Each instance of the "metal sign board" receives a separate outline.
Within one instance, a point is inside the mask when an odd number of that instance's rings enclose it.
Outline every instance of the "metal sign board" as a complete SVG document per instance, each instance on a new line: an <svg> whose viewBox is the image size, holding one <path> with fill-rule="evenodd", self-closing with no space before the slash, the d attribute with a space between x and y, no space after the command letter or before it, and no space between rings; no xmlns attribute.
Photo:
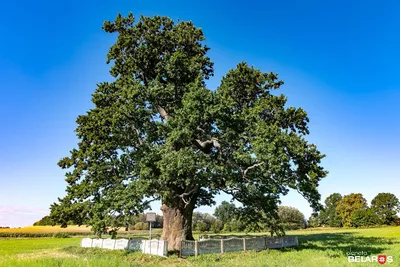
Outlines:
<svg viewBox="0 0 400 267"><path fill-rule="evenodd" d="M156 220L156 213L147 213L146 216L146 221L149 222L155 222Z"/></svg>

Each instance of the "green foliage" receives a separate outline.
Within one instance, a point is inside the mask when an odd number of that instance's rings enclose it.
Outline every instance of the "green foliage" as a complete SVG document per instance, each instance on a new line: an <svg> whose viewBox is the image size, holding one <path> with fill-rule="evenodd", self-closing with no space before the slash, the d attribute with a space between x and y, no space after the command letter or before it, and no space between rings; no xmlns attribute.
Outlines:
<svg viewBox="0 0 400 267"><path fill-rule="evenodd" d="M344 196L339 202L336 208L336 210L339 215L342 219L342 222L343 226L350 227L352 224L352 213L355 211L365 209L367 208L367 202L365 198L363 197L361 193L352 193L352 194Z"/></svg>
<svg viewBox="0 0 400 267"><path fill-rule="evenodd" d="M383 224L388 225L395 224L395 222L397 218L397 213L400 212L400 204L399 200L394 194L388 193L379 193L371 202L371 207L378 216L380 220Z"/></svg>
<svg viewBox="0 0 400 267"><path fill-rule="evenodd" d="M343 198L339 193L333 193L325 201L324 209L319 214L313 214L310 218L308 224L311 227L316 227L324 225L328 225L331 227L341 227L343 224L348 227L350 226L357 227L365 227L379 225L396 225L397 212L399 212L400 204L398 199L395 195L388 193L380 193L371 201L371 208L367 208L367 204L365 198L362 197L362 194L351 194Z"/></svg>
<svg viewBox="0 0 400 267"><path fill-rule="evenodd" d="M157 214L156 217L156 221L152 223L152 227L155 228L163 228L163 216L161 216Z"/></svg>
<svg viewBox="0 0 400 267"><path fill-rule="evenodd" d="M41 219L33 224L33 226L54 226L56 223L50 215L46 215L48 216L45 216ZM61 226L64 228L68 225L81 225L85 224L84 219L83 220L79 219L79 215L80 216L79 214L77 218L70 218L67 222L67 223Z"/></svg>
<svg viewBox="0 0 400 267"><path fill-rule="evenodd" d="M279 206L278 210L278 214L279 220L282 225L284 230L293 230L303 228L305 227L305 218L304 216L297 208L285 206Z"/></svg>
<svg viewBox="0 0 400 267"><path fill-rule="evenodd" d="M342 195L338 193L334 193L332 194L326 198L325 203L324 209L320 212L320 216L319 220L321 225L327 225L331 227L341 227L342 225L342 219L338 213L337 209L336 209L339 203L342 199Z"/></svg>
<svg viewBox="0 0 400 267"><path fill-rule="evenodd" d="M204 222L200 221L196 223L194 228L195 228L196 231L203 232L208 231L210 228L210 226Z"/></svg>
<svg viewBox="0 0 400 267"><path fill-rule="evenodd" d="M205 231L210 231L212 227L212 225L216 222L216 218L207 213L195 212L193 213L192 222L193 228L198 231L204 232Z"/></svg>
<svg viewBox="0 0 400 267"><path fill-rule="evenodd" d="M227 223L223 225L223 227L222 231L225 232L231 232L231 227L229 223Z"/></svg>
<svg viewBox="0 0 400 267"><path fill-rule="evenodd" d="M318 213L312 213L307 222L307 227L311 228L315 228L321 226L321 224L320 217Z"/></svg>
<svg viewBox="0 0 400 267"><path fill-rule="evenodd" d="M141 222L137 222L134 226L134 230L149 230L149 224L147 223Z"/></svg>
<svg viewBox="0 0 400 267"><path fill-rule="evenodd" d="M223 225L222 221L218 220L216 220L211 224L210 231L212 231L214 233L220 233L223 227Z"/></svg>
<svg viewBox="0 0 400 267"><path fill-rule="evenodd" d="M240 232L245 230L246 229L246 225L241 221L237 219L234 219L229 222L228 222L224 225L228 224L231 232Z"/></svg>
<svg viewBox="0 0 400 267"><path fill-rule="evenodd" d="M50 226L54 224L50 217L51 216L44 216L42 219L34 223L33 226Z"/></svg>
<svg viewBox="0 0 400 267"><path fill-rule="evenodd" d="M274 93L283 83L276 74L263 72L242 62L224 76L219 87L212 91L205 87L205 82L213 73L213 64L207 55L208 47L203 44L205 38L201 29L194 26L192 22L175 22L166 17L140 17L137 23L131 13L126 17L118 15L114 22L106 21L103 28L107 33L117 34L117 41L110 49L107 56L113 81L99 83L92 99L95 107L77 118L78 148L70 150L70 155L60 160L59 166L66 170L67 196L50 206L52 220L65 226L72 219L91 225L98 237L107 232L107 227L114 229L125 226L129 217L142 213L152 200L161 200L165 206L181 210L180 214L190 214L197 206L214 204L214 196L223 191L244 205L239 210L241 223L250 227L256 215L262 212L268 220L269 228L274 233L278 228L274 225L280 196L288 193L290 188L300 192L315 210L321 208L317 186L327 173L320 165L323 155L304 138L309 134L307 114L302 108L286 107L287 97Z"/></svg>
<svg viewBox="0 0 400 267"><path fill-rule="evenodd" d="M134 215L127 217L124 223L126 229L126 226L128 229L133 230L136 223L140 222L144 223L148 223L146 220L146 214L137 214L139 215ZM154 222L152 222L152 228L162 228L163 224L163 216L156 214L156 221Z"/></svg>
<svg viewBox="0 0 400 267"><path fill-rule="evenodd" d="M224 224L237 217L237 211L235 205L235 204L227 202L228 201L222 201L222 203L218 206L216 208L214 214L214 216L218 219Z"/></svg>
<svg viewBox="0 0 400 267"><path fill-rule="evenodd" d="M68 233L64 232L58 232L53 234L53 238L68 238L72 236Z"/></svg>
<svg viewBox="0 0 400 267"><path fill-rule="evenodd" d="M378 225L382 224L382 222L378 216L372 208L368 208L364 209L361 209L353 211L351 215L351 225L354 227L366 227Z"/></svg>

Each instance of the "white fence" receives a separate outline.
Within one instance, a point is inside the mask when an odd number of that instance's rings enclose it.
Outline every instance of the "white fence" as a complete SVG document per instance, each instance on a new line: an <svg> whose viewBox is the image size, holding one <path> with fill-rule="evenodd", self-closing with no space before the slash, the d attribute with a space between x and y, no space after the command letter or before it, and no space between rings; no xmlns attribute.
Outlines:
<svg viewBox="0 0 400 267"><path fill-rule="evenodd" d="M168 245L167 241L163 240L153 240L131 239L97 239L85 238L81 240L81 247L91 248L95 248L112 249L110 250L118 249L122 249L136 251L142 251L143 253L155 255L162 256L166 257L168 252Z"/></svg>
<svg viewBox="0 0 400 267"><path fill-rule="evenodd" d="M201 254L220 253L231 252L235 251L258 250L256 251L272 248L276 248L293 247L298 245L298 239L294 236L277 237L257 236L259 237L239 238L215 239L214 238L204 239L197 241L192 241L186 240L181 242L180 256L188 256L192 255L196 256Z"/></svg>
<svg viewBox="0 0 400 267"><path fill-rule="evenodd" d="M163 240L142 240L141 249L143 253L161 256L167 257L168 253L168 246L167 241Z"/></svg>

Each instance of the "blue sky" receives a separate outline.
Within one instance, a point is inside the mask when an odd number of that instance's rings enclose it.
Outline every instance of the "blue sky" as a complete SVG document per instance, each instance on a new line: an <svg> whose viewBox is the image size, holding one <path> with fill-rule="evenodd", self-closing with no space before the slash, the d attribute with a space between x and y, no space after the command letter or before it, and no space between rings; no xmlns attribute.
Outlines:
<svg viewBox="0 0 400 267"><path fill-rule="evenodd" d="M34 1L2 2L0 21L0 90L1 94L0 115L0 226L19 226L30 225L48 213L49 205L65 193L64 171L57 166L58 160L67 155L77 142L74 132L76 117L92 107L91 96L98 82L110 80L105 56L117 36L104 33L101 29L104 20L113 20L118 12L126 16L130 10L136 15L165 15L175 19L190 20L203 29L211 58L215 63L215 76L207 83L210 88L217 87L222 76L240 61L245 61L264 71L278 72L285 84L280 91L289 97L289 105L302 107L309 113L311 134L308 139L327 155L322 164L330 173L320 184L322 199L335 192L346 194L359 191L370 201L378 192L392 192L400 198L399 175L400 93L399 65L400 29L399 4L394 1L385 1L384 5L376 1L215 1L116 1ZM306 201L294 192L283 198L283 204L297 207L308 217L311 211ZM204 207L199 210L212 213L213 207ZM227 198L222 195L217 197L218 203ZM154 206L154 210L158 212L160 207Z"/></svg>

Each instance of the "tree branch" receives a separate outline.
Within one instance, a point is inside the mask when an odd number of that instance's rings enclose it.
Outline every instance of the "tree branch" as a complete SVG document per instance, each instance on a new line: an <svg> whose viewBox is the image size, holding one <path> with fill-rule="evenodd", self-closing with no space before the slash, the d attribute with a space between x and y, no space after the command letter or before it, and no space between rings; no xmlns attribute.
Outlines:
<svg viewBox="0 0 400 267"><path fill-rule="evenodd" d="M134 127L135 130L138 136L138 140L140 145L143 145L144 144L143 140L140 135L140 131L136 128Z"/></svg>
<svg viewBox="0 0 400 267"><path fill-rule="evenodd" d="M246 178L246 175L248 171L259 166L263 165L265 163L263 160L262 162L254 164L251 166L250 166L244 170L241 169L243 179L244 178Z"/></svg>
<svg viewBox="0 0 400 267"><path fill-rule="evenodd" d="M160 200L160 198L158 197L155 198L150 200L148 200L144 202L143 201L143 205L148 205L152 202Z"/></svg>
<svg viewBox="0 0 400 267"><path fill-rule="evenodd" d="M201 150L205 153L210 153L210 152L213 146L214 147L220 149L221 147L221 146L218 139L214 137L211 138L211 139L204 141L199 140L201 139L196 139L195 141L195 145Z"/></svg>
<svg viewBox="0 0 400 267"><path fill-rule="evenodd" d="M186 201L184 197L181 198L182 200L185 204L184 208L186 208L190 201L190 197L188 201Z"/></svg>
<svg viewBox="0 0 400 267"><path fill-rule="evenodd" d="M156 106L156 108L162 118L167 121L169 117L168 113L166 111L163 107L159 106Z"/></svg>
<svg viewBox="0 0 400 267"><path fill-rule="evenodd" d="M232 191L236 191L234 190L239 191L243 190L242 189L238 187L235 187L231 188L219 188L217 189L221 190L226 193Z"/></svg>
<svg viewBox="0 0 400 267"><path fill-rule="evenodd" d="M188 192L183 192L185 193L175 195L175 197L181 198L181 199L185 204L184 208L188 207L187 206L190 202L191 201L191 197L190 196L188 200L185 199L185 196L189 196L190 195L197 191L199 188L199 187L197 184L193 189Z"/></svg>
<svg viewBox="0 0 400 267"><path fill-rule="evenodd" d="M135 132L136 132L138 136L138 140L140 145L143 145L144 143L143 139L141 138L139 129L134 126L131 126ZM133 117L126 111L125 110L124 115L129 119L133 119Z"/></svg>
<svg viewBox="0 0 400 267"><path fill-rule="evenodd" d="M198 125L196 129L204 133L206 133L206 131L200 127Z"/></svg>
<svg viewBox="0 0 400 267"><path fill-rule="evenodd" d="M177 194L176 197L178 197L183 198L184 196L188 196L190 195L199 189L199 187L197 184L193 189L188 192L185 192L181 194Z"/></svg>

